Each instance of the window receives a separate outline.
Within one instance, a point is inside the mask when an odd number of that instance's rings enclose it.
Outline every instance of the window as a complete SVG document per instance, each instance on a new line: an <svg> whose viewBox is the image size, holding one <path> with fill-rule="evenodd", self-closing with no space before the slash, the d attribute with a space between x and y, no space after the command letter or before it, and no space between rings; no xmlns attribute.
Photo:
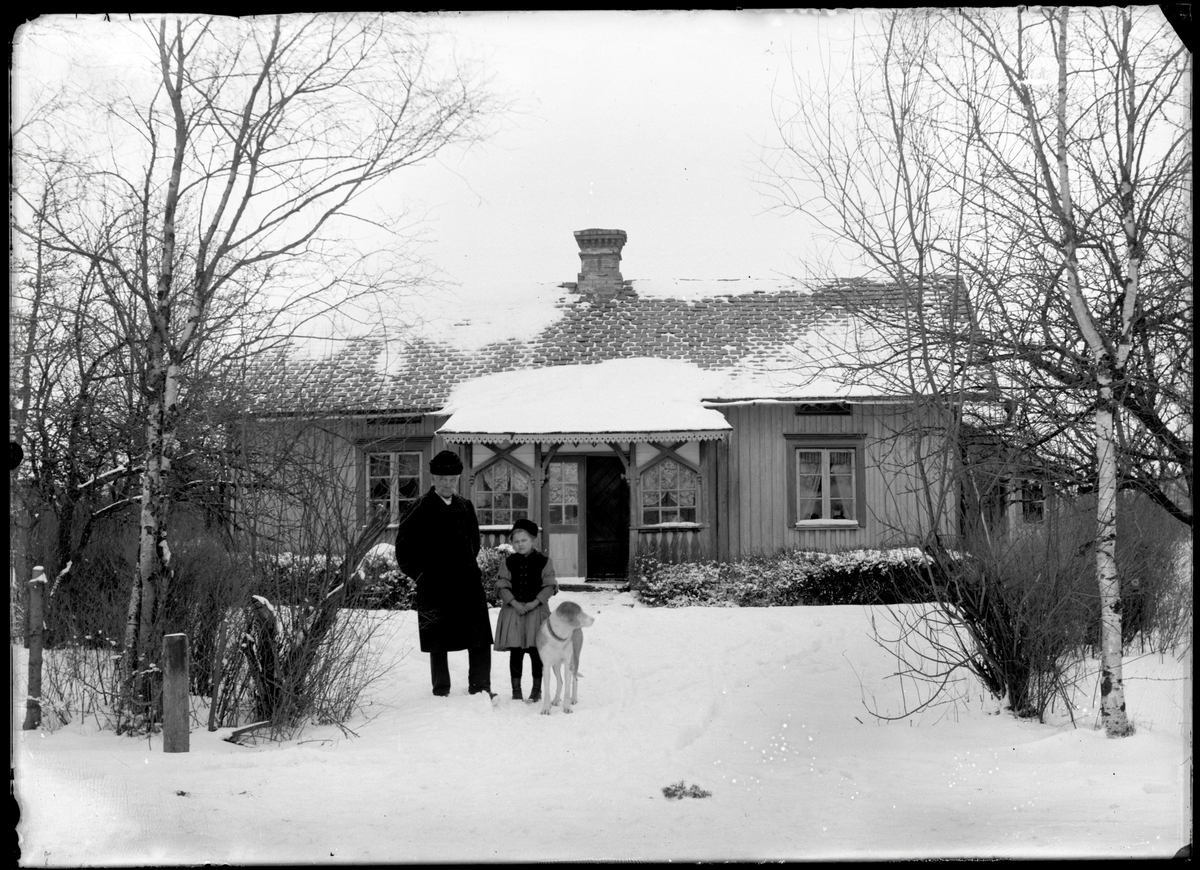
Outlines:
<svg viewBox="0 0 1200 870"><path fill-rule="evenodd" d="M847 437L788 436L789 448L788 488L789 500L789 519L792 526L860 527L864 525L865 507L865 490L862 469L862 436Z"/></svg>
<svg viewBox="0 0 1200 870"><path fill-rule="evenodd" d="M366 477L368 516L374 516L378 510L387 510L391 526L398 524L402 516L421 494L421 479L422 453L418 451L406 452L375 452L366 454Z"/></svg>
<svg viewBox="0 0 1200 870"><path fill-rule="evenodd" d="M1022 482L1021 493L1022 518L1025 523L1042 523L1045 515L1045 492L1041 481L1027 479Z"/></svg>
<svg viewBox="0 0 1200 870"><path fill-rule="evenodd" d="M511 525L516 519L529 518L531 476L510 463L500 460L475 476L473 499L480 525Z"/></svg>
<svg viewBox="0 0 1200 870"><path fill-rule="evenodd" d="M852 450L832 449L796 450L797 497L798 501L797 513L799 521L824 520L853 520L857 518L855 491L855 473L854 454Z"/></svg>
<svg viewBox="0 0 1200 870"><path fill-rule="evenodd" d="M551 462L549 472L549 490L547 504L549 525L579 525L579 496L578 465L574 462Z"/></svg>
<svg viewBox="0 0 1200 870"><path fill-rule="evenodd" d="M700 476L696 472L668 457L657 463L642 473L640 480L642 519L642 525L655 525L674 522L698 523L698 512L700 485Z"/></svg>

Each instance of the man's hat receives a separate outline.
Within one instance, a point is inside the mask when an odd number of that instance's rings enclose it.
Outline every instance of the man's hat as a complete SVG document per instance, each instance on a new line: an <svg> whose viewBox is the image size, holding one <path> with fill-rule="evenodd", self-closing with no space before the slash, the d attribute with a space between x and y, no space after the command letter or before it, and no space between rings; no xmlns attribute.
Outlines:
<svg viewBox="0 0 1200 870"><path fill-rule="evenodd" d="M463 470L463 465L461 460L457 454L448 450L443 450L431 459L430 466L429 465L431 474L438 475L454 475L461 474Z"/></svg>

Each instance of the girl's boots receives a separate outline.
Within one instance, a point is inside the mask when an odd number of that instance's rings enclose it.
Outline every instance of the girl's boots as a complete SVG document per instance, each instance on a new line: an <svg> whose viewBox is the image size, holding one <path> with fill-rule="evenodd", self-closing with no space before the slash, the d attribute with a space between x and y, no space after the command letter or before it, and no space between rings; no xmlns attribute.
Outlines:
<svg viewBox="0 0 1200 870"><path fill-rule="evenodd" d="M517 678L512 678L512 700L523 700L521 685L521 680L518 676ZM534 692L537 691L535 686Z"/></svg>
<svg viewBox="0 0 1200 870"><path fill-rule="evenodd" d="M529 698L530 702L536 702L541 700L541 679L534 679L533 686Z"/></svg>

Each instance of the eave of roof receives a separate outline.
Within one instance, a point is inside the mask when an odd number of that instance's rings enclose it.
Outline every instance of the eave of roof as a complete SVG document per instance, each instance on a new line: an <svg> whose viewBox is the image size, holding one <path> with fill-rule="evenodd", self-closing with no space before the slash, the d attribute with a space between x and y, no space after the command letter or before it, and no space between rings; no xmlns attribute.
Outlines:
<svg viewBox="0 0 1200 870"><path fill-rule="evenodd" d="M722 440L728 438L730 430L670 430L543 432L456 432L443 429L437 430L446 442L457 443L575 444L642 443L674 441L691 441Z"/></svg>

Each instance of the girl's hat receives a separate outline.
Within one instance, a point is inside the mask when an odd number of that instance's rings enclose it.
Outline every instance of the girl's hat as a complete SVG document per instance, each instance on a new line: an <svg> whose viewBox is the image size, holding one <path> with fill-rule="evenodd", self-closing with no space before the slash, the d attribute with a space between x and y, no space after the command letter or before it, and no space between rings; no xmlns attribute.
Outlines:
<svg viewBox="0 0 1200 870"><path fill-rule="evenodd" d="M523 518L515 521L510 532L510 536L519 530L525 531L532 537L537 537L539 529L537 524L531 520Z"/></svg>

